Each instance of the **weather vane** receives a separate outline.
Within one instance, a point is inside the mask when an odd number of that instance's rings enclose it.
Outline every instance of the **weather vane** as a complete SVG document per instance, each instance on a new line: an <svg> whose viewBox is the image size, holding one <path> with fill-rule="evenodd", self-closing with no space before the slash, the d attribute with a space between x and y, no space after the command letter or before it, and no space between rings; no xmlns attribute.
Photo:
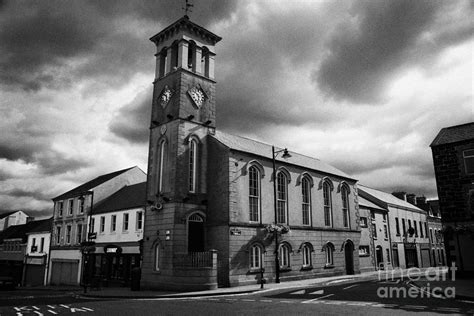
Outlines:
<svg viewBox="0 0 474 316"><path fill-rule="evenodd" d="M185 7L182 7L182 8L185 12L186 17L188 14L188 12L192 12L191 8L195 5L192 4L188 2L190 1L186 0L185 1Z"/></svg>

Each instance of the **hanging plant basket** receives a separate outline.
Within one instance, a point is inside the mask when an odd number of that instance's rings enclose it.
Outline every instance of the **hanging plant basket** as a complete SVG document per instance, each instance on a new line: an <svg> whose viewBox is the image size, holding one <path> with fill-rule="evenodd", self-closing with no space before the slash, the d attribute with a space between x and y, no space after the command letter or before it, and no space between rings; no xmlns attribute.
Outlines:
<svg viewBox="0 0 474 316"><path fill-rule="evenodd" d="M280 224L268 224L270 225L266 225L265 228L268 233L275 233L275 230L277 233L284 234L290 232L290 228L288 225Z"/></svg>

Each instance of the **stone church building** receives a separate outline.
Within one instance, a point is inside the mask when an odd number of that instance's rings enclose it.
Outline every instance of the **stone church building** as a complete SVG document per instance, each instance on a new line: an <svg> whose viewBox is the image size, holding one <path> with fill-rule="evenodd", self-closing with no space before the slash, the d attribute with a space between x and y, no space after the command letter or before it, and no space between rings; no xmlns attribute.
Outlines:
<svg viewBox="0 0 474 316"><path fill-rule="evenodd" d="M152 289L210 289L219 286L232 286L259 283L262 275L266 282L274 282L323 276L359 273L359 258L358 254L360 235L356 179L317 159L280 149L264 143L216 130L216 84L214 73L216 58L215 46L222 38L192 22L186 15L151 38L156 47L156 73L154 81L150 133L147 190L147 203L144 232L142 275L142 287Z"/></svg>

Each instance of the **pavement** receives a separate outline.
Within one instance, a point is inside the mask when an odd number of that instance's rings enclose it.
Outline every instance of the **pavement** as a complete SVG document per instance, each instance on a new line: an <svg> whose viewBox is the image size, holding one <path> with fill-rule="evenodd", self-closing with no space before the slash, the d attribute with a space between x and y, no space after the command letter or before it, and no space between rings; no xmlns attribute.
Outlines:
<svg viewBox="0 0 474 316"><path fill-rule="evenodd" d="M405 269L399 269L383 271L374 271L353 275L346 275L291 281L287 281L280 283L272 283L264 284L263 290L260 284L222 288L210 290L191 292L153 291L148 290L138 291L131 291L130 288L123 287L117 288L105 288L89 290L87 293L77 293L83 297L104 298L118 299L123 298L173 298L196 297L245 294L268 290L288 289L315 286L327 286L332 284L351 283L363 281L396 279L401 278L410 282L415 287L422 288L426 291L440 291L437 287L441 288L443 293L448 287L455 287L455 291L456 299L462 299L474 302L474 279L457 279L453 281L447 275L447 267L443 268L435 268L413 269L409 271ZM427 269L431 272L430 275L438 275L430 280L436 279L436 281L431 281L417 280L417 276L426 276ZM444 280L442 275L446 275Z"/></svg>

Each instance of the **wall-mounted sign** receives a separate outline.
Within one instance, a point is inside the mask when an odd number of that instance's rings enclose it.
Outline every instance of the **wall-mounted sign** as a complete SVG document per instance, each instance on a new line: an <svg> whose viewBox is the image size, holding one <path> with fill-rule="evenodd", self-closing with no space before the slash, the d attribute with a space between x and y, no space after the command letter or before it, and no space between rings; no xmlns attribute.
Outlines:
<svg viewBox="0 0 474 316"><path fill-rule="evenodd" d="M95 232L91 233L88 233L88 239L91 240L96 239L97 237L97 233Z"/></svg>
<svg viewBox="0 0 474 316"><path fill-rule="evenodd" d="M235 228L231 228L233 229L230 229L230 234L236 236L240 236L241 234L241 230Z"/></svg>
<svg viewBox="0 0 474 316"><path fill-rule="evenodd" d="M108 246L104 246L104 253L109 254L121 254L122 250L123 249L119 246L113 245L106 245Z"/></svg>

